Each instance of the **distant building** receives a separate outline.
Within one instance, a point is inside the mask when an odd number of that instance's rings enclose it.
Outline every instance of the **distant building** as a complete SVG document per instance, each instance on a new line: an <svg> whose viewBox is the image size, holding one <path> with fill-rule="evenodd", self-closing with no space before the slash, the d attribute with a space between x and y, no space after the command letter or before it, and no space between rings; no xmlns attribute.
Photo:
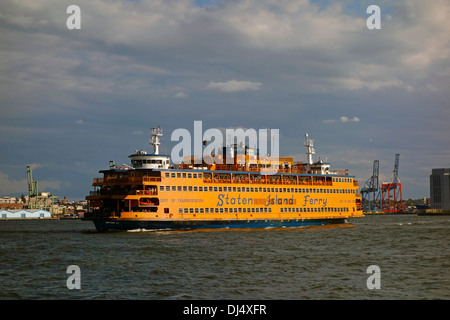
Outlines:
<svg viewBox="0 0 450 320"><path fill-rule="evenodd" d="M50 219L51 217L51 213L45 210L1 210L0 208L0 220L15 219Z"/></svg>
<svg viewBox="0 0 450 320"><path fill-rule="evenodd" d="M431 207L433 209L437 209L450 210L450 168L438 168L432 169L432 173L430 176L430 185Z"/></svg>

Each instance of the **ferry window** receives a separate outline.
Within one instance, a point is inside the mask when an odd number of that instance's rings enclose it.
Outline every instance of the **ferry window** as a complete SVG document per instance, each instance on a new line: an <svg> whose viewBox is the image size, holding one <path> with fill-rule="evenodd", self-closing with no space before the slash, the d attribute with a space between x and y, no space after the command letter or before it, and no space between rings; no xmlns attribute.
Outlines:
<svg viewBox="0 0 450 320"><path fill-rule="evenodd" d="M185 178L186 178L186 173L182 173L182 177Z"/></svg>
<svg viewBox="0 0 450 320"><path fill-rule="evenodd" d="M204 208L200 208L200 213L204 213Z"/></svg>
<svg viewBox="0 0 450 320"><path fill-rule="evenodd" d="M255 212L255 208L253 206L252 210L253 214Z"/></svg>
<svg viewBox="0 0 450 320"><path fill-rule="evenodd" d="M272 208L269 208L269 213L273 212L272 211Z"/></svg>
<svg viewBox="0 0 450 320"><path fill-rule="evenodd" d="M219 187L219 192L222 192L223 190L223 188L221 187Z"/></svg>
<svg viewBox="0 0 450 320"><path fill-rule="evenodd" d="M164 213L169 213L169 208L164 208Z"/></svg>
<svg viewBox="0 0 450 320"><path fill-rule="evenodd" d="M262 192L262 188L260 186L259 191L260 192Z"/></svg>
<svg viewBox="0 0 450 320"><path fill-rule="evenodd" d="M209 208L205 208L205 213L209 213Z"/></svg>
<svg viewBox="0 0 450 320"><path fill-rule="evenodd" d="M187 190L187 186L183 186L183 191L186 192Z"/></svg>
<svg viewBox="0 0 450 320"><path fill-rule="evenodd" d="M247 213L246 208L241 209L243 210L243 213L246 213L246 211Z"/></svg>
<svg viewBox="0 0 450 320"><path fill-rule="evenodd" d="M201 186L197 188L199 188L199 191L203 191L203 187Z"/></svg>
<svg viewBox="0 0 450 320"><path fill-rule="evenodd" d="M164 191L164 186L160 186L160 191Z"/></svg>
<svg viewBox="0 0 450 320"><path fill-rule="evenodd" d="M176 191L176 186L172 186L172 191Z"/></svg>
<svg viewBox="0 0 450 320"><path fill-rule="evenodd" d="M201 179L202 178L202 174L198 174L198 178Z"/></svg>
<svg viewBox="0 0 450 320"><path fill-rule="evenodd" d="M236 187L233 187L233 192L236 192Z"/></svg>
<svg viewBox="0 0 450 320"><path fill-rule="evenodd" d="M259 208L255 208L255 210L258 214L259 212Z"/></svg>
<svg viewBox="0 0 450 320"><path fill-rule="evenodd" d="M170 186L166 186L166 191L170 191Z"/></svg>
<svg viewBox="0 0 450 320"><path fill-rule="evenodd" d="M286 188L283 188L283 191L281 192L286 193Z"/></svg>
<svg viewBox="0 0 450 320"><path fill-rule="evenodd" d="M223 213L223 208L220 208L220 213Z"/></svg>
<svg viewBox="0 0 450 320"><path fill-rule="evenodd" d="M196 186L194 186L193 191L198 191L198 187Z"/></svg>
<svg viewBox="0 0 450 320"><path fill-rule="evenodd" d="M179 213L183 213L183 209L181 208L179 208Z"/></svg>
<svg viewBox="0 0 450 320"><path fill-rule="evenodd" d="M184 213L188 213L188 208L184 208Z"/></svg>
<svg viewBox="0 0 450 320"><path fill-rule="evenodd" d="M175 178L176 174L175 176L175 173L171 173L171 178Z"/></svg>
<svg viewBox="0 0 450 320"><path fill-rule="evenodd" d="M189 191L192 191L192 186L187 187L189 188Z"/></svg>
<svg viewBox="0 0 450 320"><path fill-rule="evenodd" d="M224 212L227 213L228 213L228 208L223 208L225 209Z"/></svg>
<svg viewBox="0 0 450 320"><path fill-rule="evenodd" d="M241 188L239 187L237 187L237 192L241 192Z"/></svg>
<svg viewBox="0 0 450 320"><path fill-rule="evenodd" d="M199 208L195 208L195 213L199 213Z"/></svg>
<svg viewBox="0 0 450 320"><path fill-rule="evenodd" d="M242 213L242 208L240 206L238 209L239 214L240 213Z"/></svg>
<svg viewBox="0 0 450 320"><path fill-rule="evenodd" d="M177 188L179 192L180 191L181 193L182 189L182 186L178 186Z"/></svg>
<svg viewBox="0 0 450 320"><path fill-rule="evenodd" d="M194 213L194 209L193 208L189 208L189 213Z"/></svg>
<svg viewBox="0 0 450 320"><path fill-rule="evenodd" d="M211 192L213 191L213 187L210 186L209 189L210 193Z"/></svg>
<svg viewBox="0 0 450 320"><path fill-rule="evenodd" d="M181 173L178 172L177 174L177 178L181 178Z"/></svg>
<svg viewBox="0 0 450 320"><path fill-rule="evenodd" d="M280 212L283 213L283 208L280 208Z"/></svg>
<svg viewBox="0 0 450 320"><path fill-rule="evenodd" d="M291 188L287 188L287 192L290 193L291 192Z"/></svg>
<svg viewBox="0 0 450 320"><path fill-rule="evenodd" d="M197 179L195 178L197 178L197 174L195 172L193 175L193 178Z"/></svg>
<svg viewBox="0 0 450 320"><path fill-rule="evenodd" d="M252 187L250 188L251 192L254 192L254 188Z"/></svg>
<svg viewBox="0 0 450 320"><path fill-rule="evenodd" d="M271 192L275 192L273 187L272 189L271 187Z"/></svg>
<svg viewBox="0 0 450 320"><path fill-rule="evenodd" d="M188 173L188 178L192 178L192 173Z"/></svg>
<svg viewBox="0 0 450 320"><path fill-rule="evenodd" d="M169 178L170 177L170 173L168 172L165 173L165 178Z"/></svg>
<svg viewBox="0 0 450 320"><path fill-rule="evenodd" d="M278 188L273 189L276 190L274 192L278 193L278 191L279 193Z"/></svg>

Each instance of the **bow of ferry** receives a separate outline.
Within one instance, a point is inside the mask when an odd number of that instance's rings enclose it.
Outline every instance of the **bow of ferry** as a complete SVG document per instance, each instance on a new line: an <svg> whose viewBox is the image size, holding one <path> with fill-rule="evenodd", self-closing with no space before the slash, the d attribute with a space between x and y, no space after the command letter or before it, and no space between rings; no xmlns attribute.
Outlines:
<svg viewBox="0 0 450 320"><path fill-rule="evenodd" d="M188 158L181 164L175 165L171 163L170 156L159 154L159 138L163 131L158 127L152 130L153 154L148 154L144 151L137 151L129 157L132 164L118 166L111 160L108 169L99 171L104 176L93 180L93 191L86 197L89 209L84 219L93 221L97 230L169 229L228 228L251 228L282 227L344 223L349 219L363 216L358 184L354 176L349 175L347 170L331 170L330 165L322 161L312 162L312 154L314 153L312 140L306 135L305 144L307 148L307 163L297 162L291 157L281 157L275 160L258 154L258 150L242 146L235 145L222 148L219 158L224 164L212 164L204 159L200 164L196 164L193 157Z"/></svg>

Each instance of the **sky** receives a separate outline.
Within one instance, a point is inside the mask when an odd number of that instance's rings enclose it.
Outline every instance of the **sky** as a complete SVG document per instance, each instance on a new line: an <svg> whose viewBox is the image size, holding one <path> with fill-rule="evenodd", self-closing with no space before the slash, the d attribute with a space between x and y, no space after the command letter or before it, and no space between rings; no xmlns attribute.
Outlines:
<svg viewBox="0 0 450 320"><path fill-rule="evenodd" d="M168 154L178 142L171 140L171 132L182 127L193 133L194 121L202 121L203 129L220 128L280 129L280 156L291 156L300 161L306 161L304 134L315 140L316 157L329 161L333 169L346 169L357 178L362 187L372 174L373 160L380 160L380 182L390 181L396 153L400 154L399 173L404 198L429 198L429 178L432 168L450 167L450 2L446 0L353 1L309 0L160 0L136 1L114 0L1 0L0 6L0 196L16 196L27 193L26 166L31 164L34 179L39 181L40 189L70 200L83 200L92 188L92 178L103 176L99 171L107 168L111 159L117 164L129 163L129 157L136 149L153 150L148 142L152 128L160 125L163 129L161 152ZM369 29L367 7L374 4L381 8L381 29ZM66 9L73 3L80 7L80 29L68 29L67 20L73 21L73 12Z"/></svg>

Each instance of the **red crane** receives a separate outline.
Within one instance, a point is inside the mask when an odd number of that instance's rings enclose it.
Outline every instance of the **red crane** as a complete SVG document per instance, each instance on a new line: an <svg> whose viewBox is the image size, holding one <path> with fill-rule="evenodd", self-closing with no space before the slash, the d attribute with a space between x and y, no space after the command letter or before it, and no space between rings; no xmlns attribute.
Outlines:
<svg viewBox="0 0 450 320"><path fill-rule="evenodd" d="M395 154L395 161L394 170L392 176L392 182L388 183L382 183L382 211L386 213L403 213L402 187L401 183L398 177L399 159L400 154Z"/></svg>

